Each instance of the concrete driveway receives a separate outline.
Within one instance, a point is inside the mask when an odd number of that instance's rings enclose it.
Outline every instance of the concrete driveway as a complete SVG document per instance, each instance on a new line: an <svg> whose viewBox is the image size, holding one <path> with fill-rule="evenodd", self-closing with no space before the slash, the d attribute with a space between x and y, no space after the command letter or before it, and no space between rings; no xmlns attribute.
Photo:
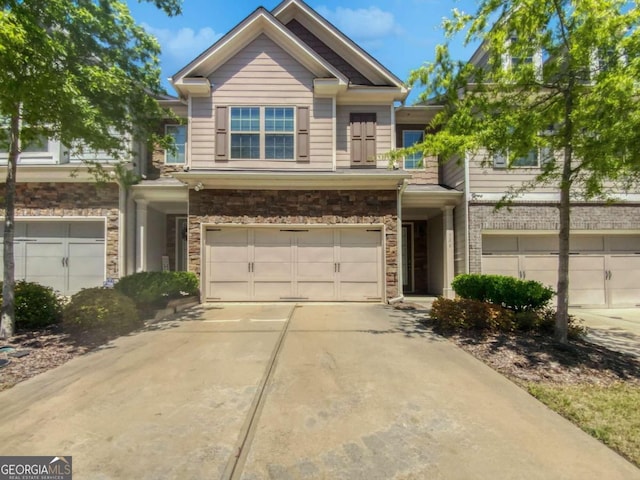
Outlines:
<svg viewBox="0 0 640 480"><path fill-rule="evenodd" d="M268 479L584 479L589 478L640 479L640 471L604 446L537 402L529 395L452 344L417 328L407 314L379 305L227 305L211 306L186 314L182 321L162 324L158 329L119 339L108 348L74 360L0 394L0 455L73 455L75 479L215 479L219 478Z"/></svg>
<svg viewBox="0 0 640 480"><path fill-rule="evenodd" d="M582 319L588 328L587 339L592 342L606 347L613 350L628 354L640 359L640 308L621 308L617 309L571 309L570 314Z"/></svg>

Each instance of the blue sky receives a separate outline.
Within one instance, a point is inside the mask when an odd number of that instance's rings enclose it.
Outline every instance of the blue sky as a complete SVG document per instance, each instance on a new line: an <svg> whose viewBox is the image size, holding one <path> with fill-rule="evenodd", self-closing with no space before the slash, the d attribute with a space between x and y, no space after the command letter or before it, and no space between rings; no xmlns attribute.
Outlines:
<svg viewBox="0 0 640 480"><path fill-rule="evenodd" d="M336 26L404 81L412 69L433 58L435 46L444 40L440 25L443 17L448 16L453 8L469 12L475 9L475 0L351 0L347 2L335 0L307 0L308 4ZM183 15L171 19L150 4L130 1L130 7L136 20L157 37L163 49L161 60L163 79L171 76L260 6L272 10L281 0L183 0ZM454 57L467 60L473 52L473 46L465 48L458 41L453 50ZM170 93L174 93L166 80L164 84ZM415 98L417 92L413 92L409 101Z"/></svg>

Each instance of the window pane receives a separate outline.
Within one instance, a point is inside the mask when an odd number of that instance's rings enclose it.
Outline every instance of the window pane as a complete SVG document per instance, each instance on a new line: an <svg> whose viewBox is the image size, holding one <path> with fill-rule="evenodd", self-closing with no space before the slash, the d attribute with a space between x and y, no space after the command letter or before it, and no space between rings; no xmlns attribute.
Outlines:
<svg viewBox="0 0 640 480"><path fill-rule="evenodd" d="M292 134L267 134L265 137L265 151L266 159L294 159L294 139Z"/></svg>
<svg viewBox="0 0 640 480"><path fill-rule="evenodd" d="M165 163L170 164L181 164L185 163L185 149L187 137L187 129L186 125L168 125L166 128L166 133L174 139L174 143L175 151L166 151Z"/></svg>
<svg viewBox="0 0 640 480"><path fill-rule="evenodd" d="M260 134L231 134L231 158L236 159L258 159L260 156Z"/></svg>
<svg viewBox="0 0 640 480"><path fill-rule="evenodd" d="M513 159L512 166L515 167L538 167L538 150L533 150L526 156Z"/></svg>
<svg viewBox="0 0 640 480"><path fill-rule="evenodd" d="M424 135L424 131L403 131L403 147L409 147L423 141ZM421 152L417 152L410 155L405 156L404 163L404 169L416 169L424 167L423 162L423 157Z"/></svg>
<svg viewBox="0 0 640 480"><path fill-rule="evenodd" d="M48 152L48 139L44 136L40 136L35 140L27 144L28 145L22 147L22 152Z"/></svg>
<svg viewBox="0 0 640 480"><path fill-rule="evenodd" d="M231 131L258 132L260 131L260 111L259 107L233 107L231 110L231 126L230 124Z"/></svg>
<svg viewBox="0 0 640 480"><path fill-rule="evenodd" d="M265 110L265 128L266 132L293 132L294 128L294 109L290 107L267 107Z"/></svg>

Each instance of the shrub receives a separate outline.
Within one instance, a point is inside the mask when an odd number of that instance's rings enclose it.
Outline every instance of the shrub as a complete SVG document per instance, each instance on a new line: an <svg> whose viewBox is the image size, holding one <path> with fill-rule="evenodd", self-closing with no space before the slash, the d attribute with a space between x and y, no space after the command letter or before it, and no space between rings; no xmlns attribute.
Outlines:
<svg viewBox="0 0 640 480"><path fill-rule="evenodd" d="M188 272L141 272L126 276L120 279L114 288L130 298L135 302L138 308L143 308L162 306L166 304L169 300L191 295L198 295L198 278L194 273Z"/></svg>
<svg viewBox="0 0 640 480"><path fill-rule="evenodd" d="M58 323L61 319L63 305L62 298L50 287L44 286L37 283L20 280L15 283L15 320L17 329L40 329ZM2 304L2 299L0 294L0 307ZM2 282L0 282L0 292L2 289Z"/></svg>
<svg viewBox="0 0 640 480"><path fill-rule="evenodd" d="M440 297L433 302L430 314L431 319L435 322L436 327L445 330L458 330L473 329L483 331L511 331L514 327L513 317L514 313L500 306L477 300L460 298L454 299L448 299Z"/></svg>
<svg viewBox="0 0 640 480"><path fill-rule="evenodd" d="M71 333L80 334L88 334L96 339L104 340L128 333L142 325L134 301L116 290L99 287L84 289L72 296L63 313L63 327Z"/></svg>
<svg viewBox="0 0 640 480"><path fill-rule="evenodd" d="M457 295L464 298L496 304L517 312L536 311L546 306L554 294L553 290L536 281L526 281L507 276L496 275L464 274L455 277L452 283L453 288Z"/></svg>

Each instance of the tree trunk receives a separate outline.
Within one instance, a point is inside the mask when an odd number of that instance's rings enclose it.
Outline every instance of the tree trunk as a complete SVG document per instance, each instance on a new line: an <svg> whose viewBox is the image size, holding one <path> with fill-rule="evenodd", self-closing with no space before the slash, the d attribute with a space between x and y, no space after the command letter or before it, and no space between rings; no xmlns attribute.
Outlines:
<svg viewBox="0 0 640 480"><path fill-rule="evenodd" d="M557 306L555 332L555 340L562 344L568 344L568 330L569 280L570 238L571 190L572 182L573 131L574 127L571 116L573 112L573 93L574 80L570 79L565 99L564 152L564 162L560 187L559 222L559 251L557 297Z"/></svg>
<svg viewBox="0 0 640 480"><path fill-rule="evenodd" d="M557 306L555 330L555 340L565 345L568 341L568 339L569 269L570 237L570 179L564 177L570 177L571 162L570 161L571 153L568 154L565 148L565 165L563 169L563 178L560 193L559 218L560 225L559 232L559 254L558 273L557 296Z"/></svg>
<svg viewBox="0 0 640 480"><path fill-rule="evenodd" d="M10 129L10 145L7 166L7 173L5 185L5 208L3 260L4 264L2 296L2 307L0 313L0 338L6 339L14 336L15 326L15 266L14 262L15 204L16 180L17 163L20 150L20 113L18 108L11 118Z"/></svg>

